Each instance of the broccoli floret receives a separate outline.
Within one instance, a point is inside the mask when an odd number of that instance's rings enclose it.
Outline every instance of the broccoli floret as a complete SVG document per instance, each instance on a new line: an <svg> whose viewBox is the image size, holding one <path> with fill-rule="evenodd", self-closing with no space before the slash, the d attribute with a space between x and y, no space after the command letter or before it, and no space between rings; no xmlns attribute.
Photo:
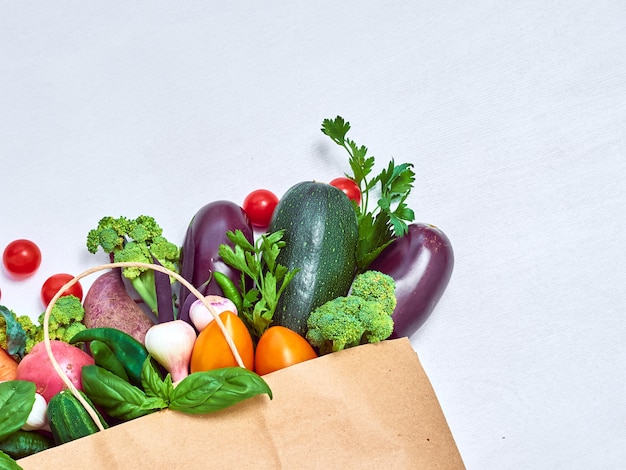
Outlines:
<svg viewBox="0 0 626 470"><path fill-rule="evenodd" d="M395 281L388 275L375 271L366 271L355 278L348 296L336 298L327 302L316 309L311 313L307 321L308 330L306 336L307 340L323 354L334 352L366 343L375 343L387 339L393 332L394 324L391 316L396 305L395 288Z"/></svg>
<svg viewBox="0 0 626 470"><path fill-rule="evenodd" d="M388 338L393 330L393 320L384 310L379 302L369 301L353 295L339 297L327 302L313 311L307 321L308 330L306 336L307 340L323 354L335 352L362 344L378 342Z"/></svg>
<svg viewBox="0 0 626 470"><path fill-rule="evenodd" d="M388 315L392 315L396 305L397 301L395 294L395 281L391 276L374 270L370 270L358 275L357 275L352 284L351 289L351 294L362 298L366 300L379 302Z"/></svg>
<svg viewBox="0 0 626 470"><path fill-rule="evenodd" d="M18 341L24 347L13 353L19 357L28 354L36 344L44 340L43 322L45 311L38 317L38 322L34 322L27 314L19 316L5 307L0 306L4 315L0 315L0 346L8 352L8 340ZM50 339L69 342L76 333L86 328L83 322L85 312L80 299L72 295L66 295L60 297L51 309L48 325ZM9 317L12 327L11 333L7 335L6 319L9 314L13 319Z"/></svg>
<svg viewBox="0 0 626 470"><path fill-rule="evenodd" d="M74 335L80 331L86 328L83 322L85 312L83 307L79 298L72 295L66 295L60 297L51 309L48 325L50 339L69 342ZM41 338L40 341L43 341L43 327L39 326L40 330L36 339ZM43 326L45 312L39 316L39 323Z"/></svg>
<svg viewBox="0 0 626 470"><path fill-rule="evenodd" d="M87 237L87 249L92 253L96 253L100 246L105 253L111 254L115 262L131 262L154 263L154 258L166 268L178 273L179 269L180 249L177 245L168 241L162 234L162 230L153 217L142 215L133 220L123 217L115 218L108 216L101 219L98 224L97 228L90 231ZM153 270L134 267L123 268L124 275L152 312L157 313L157 301Z"/></svg>
<svg viewBox="0 0 626 470"><path fill-rule="evenodd" d="M36 343L43 341L43 330L41 326L34 322L32 320L28 315L20 315L22 316L17 316L17 320L24 330L26 334L25 351L26 354L30 352Z"/></svg>

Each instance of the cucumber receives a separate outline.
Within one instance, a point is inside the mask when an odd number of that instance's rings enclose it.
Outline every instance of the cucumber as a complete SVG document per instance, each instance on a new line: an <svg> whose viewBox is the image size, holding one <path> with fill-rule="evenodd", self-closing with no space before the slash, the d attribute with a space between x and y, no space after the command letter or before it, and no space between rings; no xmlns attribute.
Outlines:
<svg viewBox="0 0 626 470"><path fill-rule="evenodd" d="M55 445L51 438L37 431L30 431L18 430L13 433L4 439L0 441L0 450L4 452L15 460L20 459L51 448Z"/></svg>
<svg viewBox="0 0 626 470"><path fill-rule="evenodd" d="M49 424L55 444L60 445L82 437L88 436L100 430L80 401L68 390L63 390L52 397L48 404L48 416ZM98 415L101 422L105 428L109 427L98 412ZM81 392L80 393L91 405L91 401Z"/></svg>
<svg viewBox="0 0 626 470"><path fill-rule="evenodd" d="M282 325L305 337L307 329L307 320L311 312L320 305L339 296L346 295L356 274L356 248L358 236L356 213L352 203L342 191L328 184L308 181L296 184L287 191L278 203L267 231L272 232L285 230L283 239L286 243L276 261L291 270L300 269L282 293L273 317L273 325Z"/></svg>

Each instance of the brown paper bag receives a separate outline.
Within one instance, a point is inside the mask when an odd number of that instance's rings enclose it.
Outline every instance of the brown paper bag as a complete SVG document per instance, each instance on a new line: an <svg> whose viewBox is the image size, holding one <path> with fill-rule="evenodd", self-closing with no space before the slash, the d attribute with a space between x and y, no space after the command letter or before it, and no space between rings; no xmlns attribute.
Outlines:
<svg viewBox="0 0 626 470"><path fill-rule="evenodd" d="M162 469L313 469L322 468L465 469L464 465L432 387L408 339L404 338L357 347L302 363L264 376L275 396L272 401L266 395L256 397L214 414L195 416L164 410L111 428L18 461L24 469Z"/></svg>

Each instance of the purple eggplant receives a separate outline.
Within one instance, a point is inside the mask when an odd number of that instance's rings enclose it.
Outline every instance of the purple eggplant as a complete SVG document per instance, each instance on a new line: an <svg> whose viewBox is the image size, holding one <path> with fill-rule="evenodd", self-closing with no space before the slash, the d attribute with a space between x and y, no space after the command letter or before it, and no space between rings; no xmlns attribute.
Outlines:
<svg viewBox="0 0 626 470"><path fill-rule="evenodd" d="M420 328L430 315L446 289L452 273L454 262L454 255L450 241L442 231L433 225L425 224L410 224L407 234L394 240L370 265L368 269L377 270L391 276L396 282L396 290L397 304L392 317L394 321L394 332L390 338L409 337Z"/></svg>
<svg viewBox="0 0 626 470"><path fill-rule="evenodd" d="M252 244L254 240L254 234L252 225L247 215L240 206L232 202L224 200L219 200L205 205L196 213L189 224L181 251L181 259L180 268L181 276L187 280L204 295L224 295L220 287L214 282L208 282L213 272L218 271L226 275L238 285L241 279L241 273L223 262L218 253L219 245L224 244L233 245L227 237L226 232L240 229ZM179 306L178 318L189 322L189 307L192 302L189 291L186 287L181 285L178 298Z"/></svg>

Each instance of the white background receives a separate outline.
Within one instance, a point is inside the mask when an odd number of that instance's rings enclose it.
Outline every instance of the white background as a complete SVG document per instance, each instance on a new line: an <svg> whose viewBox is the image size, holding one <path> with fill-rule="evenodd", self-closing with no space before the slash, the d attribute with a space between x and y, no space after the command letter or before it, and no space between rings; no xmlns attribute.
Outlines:
<svg viewBox="0 0 626 470"><path fill-rule="evenodd" d="M352 138L368 147L382 167L391 158L414 163L418 179L410 201L419 221L438 225L453 242L456 262L450 286L430 319L411 339L434 386L468 469L619 469L626 460L625 246L626 238L626 3L622 0L531 0L519 2L424 0L397 2L348 1L344 2L127 2L0 2L0 246L20 237L38 242L45 258L37 275L19 283L0 276L1 302L20 313L40 314L39 285L54 272L76 273L107 260L104 255L89 255L84 246L86 234L103 215L154 215L172 240L181 242L190 218L203 205L218 198L241 202L248 192L261 186L280 194L300 180L329 180L348 170L346 154L319 131L322 120L340 114L353 124Z"/></svg>

